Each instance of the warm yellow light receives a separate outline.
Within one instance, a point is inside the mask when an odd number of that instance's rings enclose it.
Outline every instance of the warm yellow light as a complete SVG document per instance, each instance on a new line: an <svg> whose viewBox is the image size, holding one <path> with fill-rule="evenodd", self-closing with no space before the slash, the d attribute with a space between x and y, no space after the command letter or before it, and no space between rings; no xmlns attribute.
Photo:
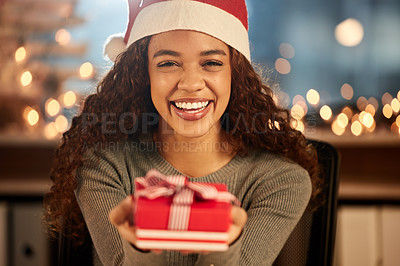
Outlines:
<svg viewBox="0 0 400 266"><path fill-rule="evenodd" d="M320 114L321 118L325 120L329 120L332 116L332 112L331 108L327 105L323 105L325 106L322 106L320 110Z"/></svg>
<svg viewBox="0 0 400 266"><path fill-rule="evenodd" d="M391 106L393 110L395 113L399 112L400 108L400 103L398 99L396 98L394 98L391 103Z"/></svg>
<svg viewBox="0 0 400 266"><path fill-rule="evenodd" d="M360 111L364 111L366 107L368 104L368 102L366 98L362 96L358 98L357 103L357 107Z"/></svg>
<svg viewBox="0 0 400 266"><path fill-rule="evenodd" d="M338 43L344 46L349 47L353 47L359 45L363 39L364 34L364 30L362 24L357 20L353 18L350 18L345 20L336 26L335 31L335 36Z"/></svg>
<svg viewBox="0 0 400 266"><path fill-rule="evenodd" d="M372 105L376 111L377 109L378 111L379 105L379 103L377 99L373 97L371 97L368 99L368 103Z"/></svg>
<svg viewBox="0 0 400 266"><path fill-rule="evenodd" d="M393 122L391 125L391 131L395 132L393 133L398 133L400 129L400 127L395 123L397 122Z"/></svg>
<svg viewBox="0 0 400 266"><path fill-rule="evenodd" d="M362 126L360 122L359 121L355 121L355 122L351 124L351 131L355 136L359 136L362 132Z"/></svg>
<svg viewBox="0 0 400 266"><path fill-rule="evenodd" d="M372 114L370 115L374 116L376 111L373 105L372 104L368 104L366 108L365 109L366 112Z"/></svg>
<svg viewBox="0 0 400 266"><path fill-rule="evenodd" d="M340 113L337 118L337 122L338 126L343 127L341 128L346 128L346 125L347 127L349 121L347 115L343 113Z"/></svg>
<svg viewBox="0 0 400 266"><path fill-rule="evenodd" d="M393 110L389 104L385 104L382 110L384 116L389 119L390 118L391 118L393 114Z"/></svg>
<svg viewBox="0 0 400 266"><path fill-rule="evenodd" d="M383 94L382 99L382 103L383 105L390 104L393 98L388 92L387 92Z"/></svg>
<svg viewBox="0 0 400 266"><path fill-rule="evenodd" d="M291 108L291 113L292 117L296 119L296 120L300 120L304 117L305 113L303 108L300 105L296 104Z"/></svg>
<svg viewBox="0 0 400 266"><path fill-rule="evenodd" d="M30 71L25 71L21 76L20 81L22 85L22 86L26 87L26 86L30 85L33 79L32 75Z"/></svg>
<svg viewBox="0 0 400 266"><path fill-rule="evenodd" d="M343 98L347 100L351 100L354 94L354 90L353 90L352 86L346 83L344 84L343 84L340 90L340 92Z"/></svg>
<svg viewBox="0 0 400 266"><path fill-rule="evenodd" d="M291 69L291 65L289 61L286 59L282 58L278 58L275 62L275 69L276 69L278 73L282 74L286 74L290 73Z"/></svg>
<svg viewBox="0 0 400 266"><path fill-rule="evenodd" d="M376 129L376 123L374 120L372 124L370 127L367 127L367 131L371 133Z"/></svg>
<svg viewBox="0 0 400 266"><path fill-rule="evenodd" d="M64 29L60 29L56 32L55 37L56 42L60 44L61 45L66 45L70 42L71 38L71 34L66 30Z"/></svg>
<svg viewBox="0 0 400 266"><path fill-rule="evenodd" d="M397 94L397 97L400 102L400 89Z"/></svg>
<svg viewBox="0 0 400 266"><path fill-rule="evenodd" d="M73 106L76 102L76 95L73 91L69 91L65 93L63 97L63 101L65 106L68 107L69 107Z"/></svg>
<svg viewBox="0 0 400 266"><path fill-rule="evenodd" d="M57 136L59 132L56 127L54 122L50 122L52 123L47 124L44 129L44 134L47 139L52 139L56 137Z"/></svg>
<svg viewBox="0 0 400 266"><path fill-rule="evenodd" d="M354 123L355 121L359 121L360 119L360 115L359 114L355 114L351 119L351 122Z"/></svg>
<svg viewBox="0 0 400 266"><path fill-rule="evenodd" d="M26 57L26 49L24 47L20 47L16 50L15 55L15 60L16 62L20 62L23 61Z"/></svg>
<svg viewBox="0 0 400 266"><path fill-rule="evenodd" d="M299 95L295 95L292 101L293 106L294 105L298 103L299 102L304 102L305 104L305 98L303 96Z"/></svg>
<svg viewBox="0 0 400 266"><path fill-rule="evenodd" d="M293 128L303 133L304 131L304 127L305 129L303 122L298 120L292 120L291 123L292 128Z"/></svg>
<svg viewBox="0 0 400 266"><path fill-rule="evenodd" d="M353 115L353 112L351 108L347 106L345 106L342 110L341 112L345 114L347 114L345 115L349 118L347 119L351 119Z"/></svg>
<svg viewBox="0 0 400 266"><path fill-rule="evenodd" d="M368 128L369 128L373 125L374 121L374 120L373 116L370 113L366 112L362 119L362 124L363 124Z"/></svg>
<svg viewBox="0 0 400 266"><path fill-rule="evenodd" d="M339 126L337 122L337 120L336 120L332 123L331 128L334 134L339 135L337 136L341 136L345 131L345 128Z"/></svg>
<svg viewBox="0 0 400 266"><path fill-rule="evenodd" d="M55 121L55 126L58 132L62 133L65 132L68 127L68 121L65 116L61 115L57 117Z"/></svg>
<svg viewBox="0 0 400 266"><path fill-rule="evenodd" d="M400 129L400 114L399 116L397 116L396 120L396 124Z"/></svg>
<svg viewBox="0 0 400 266"><path fill-rule="evenodd" d="M362 123L363 123L364 117L367 113L368 112L362 111L359 116L359 117L358 121Z"/></svg>
<svg viewBox="0 0 400 266"><path fill-rule="evenodd" d="M55 116L60 110L60 105L57 100L51 98L47 100L45 104L45 109L48 115L51 116Z"/></svg>
<svg viewBox="0 0 400 266"><path fill-rule="evenodd" d="M93 67L91 63L89 62L85 62L87 63L83 63L80 68L80 74L81 78L88 78L92 77L93 73Z"/></svg>
<svg viewBox="0 0 400 266"><path fill-rule="evenodd" d="M31 108L30 109L27 114L27 122L32 126L36 125L38 123L39 119L39 113L35 110Z"/></svg>
<svg viewBox="0 0 400 266"><path fill-rule="evenodd" d="M311 89L307 92L306 97L308 102L313 105L317 105L319 103L320 97L319 93L314 89Z"/></svg>
<svg viewBox="0 0 400 266"><path fill-rule="evenodd" d="M294 57L295 55L295 50L293 46L288 43L281 43L279 47L279 51L282 57L289 59Z"/></svg>

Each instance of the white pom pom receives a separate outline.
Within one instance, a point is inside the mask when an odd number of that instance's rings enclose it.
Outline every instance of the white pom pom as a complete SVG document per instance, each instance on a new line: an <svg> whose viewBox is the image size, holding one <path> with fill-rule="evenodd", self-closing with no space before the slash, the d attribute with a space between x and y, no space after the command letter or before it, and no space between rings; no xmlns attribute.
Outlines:
<svg viewBox="0 0 400 266"><path fill-rule="evenodd" d="M126 50L127 46L124 40L123 36L119 35L113 35L108 38L105 44L104 49L104 55L108 57L114 63L118 55Z"/></svg>

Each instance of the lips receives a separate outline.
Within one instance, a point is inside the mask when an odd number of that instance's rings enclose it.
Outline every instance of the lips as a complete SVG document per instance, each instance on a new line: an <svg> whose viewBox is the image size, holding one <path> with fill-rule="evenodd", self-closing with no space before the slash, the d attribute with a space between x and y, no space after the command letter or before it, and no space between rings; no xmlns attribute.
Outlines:
<svg viewBox="0 0 400 266"><path fill-rule="evenodd" d="M198 120L204 118L210 110L213 103L213 101L205 99L178 99L180 100L172 101L171 103L172 109L175 114L179 117L185 120L192 121ZM188 103L192 104L196 103L203 103L198 106L197 105L193 107L190 104L189 109L187 109L183 108L187 105L181 103ZM208 103L205 107L204 104L202 104L206 102ZM177 105L181 107L177 107L177 106Z"/></svg>

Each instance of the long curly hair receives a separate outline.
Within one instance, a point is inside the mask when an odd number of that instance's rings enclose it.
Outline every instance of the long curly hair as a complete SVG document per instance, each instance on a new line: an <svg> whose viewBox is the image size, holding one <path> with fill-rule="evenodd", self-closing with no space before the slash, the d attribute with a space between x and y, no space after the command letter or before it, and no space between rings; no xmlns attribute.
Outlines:
<svg viewBox="0 0 400 266"><path fill-rule="evenodd" d="M127 50L118 57L114 65L104 78L99 82L96 93L90 95L85 99L81 113L72 119L71 128L63 134L61 142L56 150L54 162L50 175L53 185L50 191L45 196L44 203L46 211L44 221L51 236L57 236L60 231L64 236L71 237L78 241L83 239L87 231L86 226L74 193L77 183L75 176L76 170L84 164L83 155L87 149L99 143L116 142L138 137L143 130L154 130L158 125L142 122L142 114L158 114L152 102L150 92L147 57L148 47L151 37L146 37L131 45ZM224 139L240 156L245 156L249 148L256 147L271 151L299 164L309 172L312 182L313 190L309 208L316 206L318 195L322 188L319 174L316 150L312 146L307 144L305 137L298 131L292 128L289 111L274 104L272 89L262 82L262 78L258 75L248 60L238 51L230 47L231 56L232 84L230 101L221 120L221 125L224 130ZM103 123L103 117L108 114L107 123Z"/></svg>

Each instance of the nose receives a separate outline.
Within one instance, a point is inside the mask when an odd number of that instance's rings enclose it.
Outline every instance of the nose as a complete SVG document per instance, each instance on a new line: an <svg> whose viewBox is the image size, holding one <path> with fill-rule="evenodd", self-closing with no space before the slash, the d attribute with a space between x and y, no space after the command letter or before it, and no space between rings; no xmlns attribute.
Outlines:
<svg viewBox="0 0 400 266"><path fill-rule="evenodd" d="M202 70L192 68L190 69L185 69L182 74L182 75L178 84L178 89L183 90L190 92L192 92L200 90L204 88L205 86L205 82L201 73L199 72Z"/></svg>

